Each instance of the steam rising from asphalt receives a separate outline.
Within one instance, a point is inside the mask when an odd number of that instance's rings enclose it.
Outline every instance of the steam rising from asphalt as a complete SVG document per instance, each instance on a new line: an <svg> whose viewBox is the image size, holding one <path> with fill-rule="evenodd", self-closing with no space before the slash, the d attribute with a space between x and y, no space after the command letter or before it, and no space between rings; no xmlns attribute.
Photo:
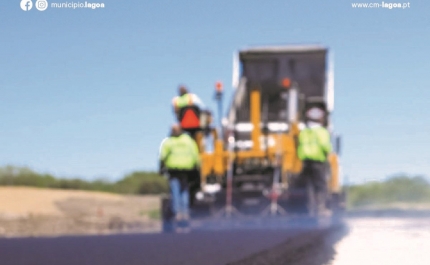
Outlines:
<svg viewBox="0 0 430 265"><path fill-rule="evenodd" d="M329 227L340 221L332 218L320 218L319 220L303 216L280 216L254 217L234 216L230 218L227 217L204 220L193 221L191 225L194 231L205 230L248 230L259 229L270 230L289 229L308 230L321 229Z"/></svg>
<svg viewBox="0 0 430 265"><path fill-rule="evenodd" d="M350 228L350 234L335 245L336 255L333 262L329 265L342 265L346 264L351 265L361 265L380 264L401 265L406 264L423 265L430 264L430 226L430 217L418 217L413 217L408 216L398 217L367 217L353 218L347 221Z"/></svg>

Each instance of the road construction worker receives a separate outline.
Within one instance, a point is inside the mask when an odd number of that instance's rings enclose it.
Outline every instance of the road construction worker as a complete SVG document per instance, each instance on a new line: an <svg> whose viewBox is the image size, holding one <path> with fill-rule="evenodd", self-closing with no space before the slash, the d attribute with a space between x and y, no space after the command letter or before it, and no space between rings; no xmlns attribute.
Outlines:
<svg viewBox="0 0 430 265"><path fill-rule="evenodd" d="M179 228L184 228L187 226L189 218L189 190L188 183L190 178L196 171L199 165L199 154L197 144L188 134L184 133L179 125L176 124L171 127L171 136L163 141L160 150L160 175L167 171L169 178L173 215L174 215Z"/></svg>
<svg viewBox="0 0 430 265"><path fill-rule="evenodd" d="M190 93L186 87L187 86L181 85L178 88L178 96L173 98L172 103L174 110L175 114L178 114L179 110L184 107L192 105L196 106L200 109L204 109L205 107L204 103L202 101L196 94Z"/></svg>
<svg viewBox="0 0 430 265"><path fill-rule="evenodd" d="M180 124L182 129L188 131L192 136L196 130L200 129L200 112L206 107L201 100L196 94L190 93L186 87L181 84L178 89L179 96L173 98L172 103L173 107L177 120Z"/></svg>
<svg viewBox="0 0 430 265"><path fill-rule="evenodd" d="M330 139L330 135L327 129L323 127L323 124L325 113L322 109L315 107L309 109L306 113L307 122L306 123L306 128L300 132L298 142L298 157L303 163L302 176L306 179L308 196L308 204L310 213L312 216L319 215L326 215L330 213L326 208L327 190L327 184L326 173L328 156L332 149Z"/></svg>

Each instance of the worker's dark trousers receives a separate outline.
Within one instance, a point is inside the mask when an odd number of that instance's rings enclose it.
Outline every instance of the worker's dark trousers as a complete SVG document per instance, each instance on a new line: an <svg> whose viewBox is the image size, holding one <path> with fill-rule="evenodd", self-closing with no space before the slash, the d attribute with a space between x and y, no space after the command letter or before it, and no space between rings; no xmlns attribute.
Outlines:
<svg viewBox="0 0 430 265"><path fill-rule="evenodd" d="M172 210L175 215L179 214L188 215L189 213L189 197L188 176L188 172L175 171L171 171L169 174L169 179L170 189L172 201Z"/></svg>
<svg viewBox="0 0 430 265"><path fill-rule="evenodd" d="M316 211L318 206L322 207L321 206L324 202L326 198L327 194L327 183L326 174L327 164L323 162L309 160L305 160L303 163L303 170L302 175L306 180L309 204L310 211Z"/></svg>

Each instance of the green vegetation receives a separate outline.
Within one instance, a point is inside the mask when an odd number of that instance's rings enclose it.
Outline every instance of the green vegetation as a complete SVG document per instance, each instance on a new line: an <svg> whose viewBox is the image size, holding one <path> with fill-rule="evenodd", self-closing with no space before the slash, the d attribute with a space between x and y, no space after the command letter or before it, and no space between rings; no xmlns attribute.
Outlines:
<svg viewBox="0 0 430 265"><path fill-rule="evenodd" d="M168 185L166 179L153 172L134 172L125 176L124 178L116 182L112 182L101 180L88 181L76 178L77 179L71 179L57 178L49 174L43 174L37 173L28 168L20 167L7 166L0 169L0 186L28 186L44 188L72 189L75 190L86 190L110 192L126 194L155 194L166 193L168 190Z"/></svg>
<svg viewBox="0 0 430 265"><path fill-rule="evenodd" d="M114 184L114 192L132 194L155 194L166 193L168 190L168 184L165 178L162 177L156 173L152 172L135 172L125 176L122 180L120 180Z"/></svg>
<svg viewBox="0 0 430 265"><path fill-rule="evenodd" d="M160 220L161 218L161 211L159 209L155 209L148 212L148 214L149 218L155 220Z"/></svg>
<svg viewBox="0 0 430 265"><path fill-rule="evenodd" d="M0 169L0 186L27 186L47 188L100 191L124 194L159 194L168 192L168 184L166 179L153 172L134 172L125 176L120 180L115 182L111 182L103 180L88 181L80 179L70 179L58 178L48 174L41 174L24 167L17 167L7 166ZM425 178L418 176L412 177L401 175L393 177L381 182L371 182L363 184L350 186L346 188L349 208L356 208L372 206L380 206L389 205L394 203L417 204L426 203L430 205L430 184ZM157 218L157 216L150 214L152 218Z"/></svg>
<svg viewBox="0 0 430 265"><path fill-rule="evenodd" d="M382 182L371 182L359 185L355 185L347 188L348 208L355 208L371 206L380 206L389 205L395 203L413 204L430 203L430 184L426 179L420 176L412 177L401 175L390 178Z"/></svg>

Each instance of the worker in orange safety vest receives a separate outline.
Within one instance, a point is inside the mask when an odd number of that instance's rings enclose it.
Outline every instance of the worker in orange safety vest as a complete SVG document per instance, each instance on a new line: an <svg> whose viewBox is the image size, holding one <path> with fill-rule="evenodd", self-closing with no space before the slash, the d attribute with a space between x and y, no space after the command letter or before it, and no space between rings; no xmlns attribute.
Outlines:
<svg viewBox="0 0 430 265"><path fill-rule="evenodd" d="M178 89L179 96L173 98L172 103L175 115L182 128L186 130L191 128L194 129L200 127L200 112L204 110L205 106L201 100L196 94L190 93L184 85L180 85ZM187 107L195 107L195 110L187 110L182 113L181 110Z"/></svg>

